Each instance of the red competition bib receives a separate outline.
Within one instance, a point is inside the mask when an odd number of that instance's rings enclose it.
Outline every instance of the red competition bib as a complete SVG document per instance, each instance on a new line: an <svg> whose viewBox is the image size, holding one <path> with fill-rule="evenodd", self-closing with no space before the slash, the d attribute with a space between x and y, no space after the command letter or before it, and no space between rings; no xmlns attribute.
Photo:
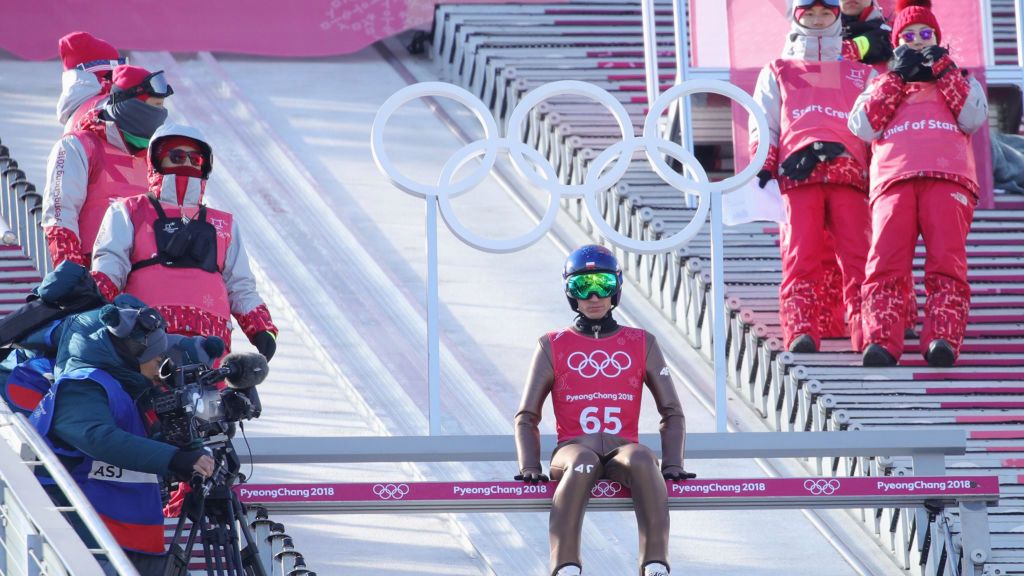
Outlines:
<svg viewBox="0 0 1024 576"><path fill-rule="evenodd" d="M552 352L554 375L553 404L556 422L557 440L561 442L587 434L606 433L619 436L633 442L638 442L638 424L646 363L646 333L640 329L621 326L617 333L610 337L596 339L581 335L568 328L548 334Z"/></svg>

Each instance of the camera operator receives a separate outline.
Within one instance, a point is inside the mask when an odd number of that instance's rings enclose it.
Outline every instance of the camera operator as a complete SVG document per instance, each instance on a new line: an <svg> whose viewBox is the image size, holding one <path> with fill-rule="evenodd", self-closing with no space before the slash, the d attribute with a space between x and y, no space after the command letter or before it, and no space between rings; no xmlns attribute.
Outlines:
<svg viewBox="0 0 1024 576"><path fill-rule="evenodd" d="M155 309L147 307L108 306L71 317L61 342L62 371L31 417L32 422L70 472L142 576L164 574L164 522L161 510L159 476L171 473L187 478L195 474L206 477L214 473L214 461L205 449L184 450L149 438L147 420L144 416L168 344L165 321ZM52 486L52 480L41 476L43 486ZM90 538L78 527L88 544Z"/></svg>

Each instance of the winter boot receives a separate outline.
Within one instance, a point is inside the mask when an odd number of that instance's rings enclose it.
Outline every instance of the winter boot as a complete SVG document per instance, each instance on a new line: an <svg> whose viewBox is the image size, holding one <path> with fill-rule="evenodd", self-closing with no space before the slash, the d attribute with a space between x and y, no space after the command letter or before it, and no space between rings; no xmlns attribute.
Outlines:
<svg viewBox="0 0 1024 576"><path fill-rule="evenodd" d="M807 334L801 334L794 339L790 344L789 349L790 352L799 353L810 353L817 352L817 347L812 337Z"/></svg>
<svg viewBox="0 0 1024 576"><path fill-rule="evenodd" d="M668 567L664 564L659 562L649 562L643 566L642 576L669 576L670 572Z"/></svg>
<svg viewBox="0 0 1024 576"><path fill-rule="evenodd" d="M897 361L881 344L873 343L867 346L863 353L863 366L868 367L889 367L896 366Z"/></svg>
<svg viewBox="0 0 1024 576"><path fill-rule="evenodd" d="M581 567L577 565L573 564L565 564L556 569L552 574L552 576L580 576L582 573Z"/></svg>
<svg viewBox="0 0 1024 576"><path fill-rule="evenodd" d="M947 340L941 339L935 339L929 345L925 357L928 364L933 367L952 367L956 359L956 353L953 347Z"/></svg>

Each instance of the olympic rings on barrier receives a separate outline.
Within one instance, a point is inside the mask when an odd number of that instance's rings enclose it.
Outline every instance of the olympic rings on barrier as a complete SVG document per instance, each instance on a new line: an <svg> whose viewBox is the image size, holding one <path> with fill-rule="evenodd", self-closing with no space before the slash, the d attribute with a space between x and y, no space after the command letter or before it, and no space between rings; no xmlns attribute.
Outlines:
<svg viewBox="0 0 1024 576"><path fill-rule="evenodd" d="M410 487L406 484L389 484L375 484L372 489L373 493L381 499L384 500L399 500L409 493Z"/></svg>
<svg viewBox="0 0 1024 576"><path fill-rule="evenodd" d="M631 367L631 358L625 352L617 351L610 355L602 350L595 350L588 355L580 351L572 353L566 361L568 368L578 373L582 378L591 379L600 374L608 378L614 378ZM619 361L620 356L625 359L625 364ZM607 369L611 367L614 371Z"/></svg>
<svg viewBox="0 0 1024 576"><path fill-rule="evenodd" d="M622 491L622 487L620 483L612 481L600 480L593 487L591 491L591 496L595 498L603 498L614 497Z"/></svg>
<svg viewBox="0 0 1024 576"><path fill-rule="evenodd" d="M822 479L814 480L805 480L804 488L809 491L812 495L824 495L826 496L834 494L840 487L840 481L836 479L826 480Z"/></svg>
<svg viewBox="0 0 1024 576"><path fill-rule="evenodd" d="M377 112L371 131L371 150L377 167L395 186L409 194L430 200L436 197L444 222L460 240L478 249L490 252L512 252L526 247L542 238L553 225L561 198L582 197L590 219L603 236L613 244L630 252L648 254L670 251L685 244L703 227L710 209L709 193L728 193L751 181L769 154L767 117L750 95L731 84L715 80L690 80L666 90L652 105L644 121L642 136L636 136L626 109L613 95L594 85L580 81L564 80L542 85L525 96L510 113L504 137L499 137L496 122L484 103L463 88L440 82L423 82L403 88L390 97ZM757 152L748 166L734 176L712 183L692 152L677 143L661 138L659 123L662 114L675 100L700 92L710 92L731 98L745 108L757 123L759 138ZM385 151L383 132L392 115L413 99L435 96L453 99L469 108L483 127L484 137L460 148L444 165L437 183L432 185L415 181L400 172ZM615 118L622 140L608 147L591 162L581 184L563 184L546 157L520 140L530 110L545 99L563 95L583 96L603 105ZM616 184L628 171L634 152L644 149L648 161L659 176L676 190L698 197L697 209L688 225L670 237L655 241L643 241L622 235L603 219L599 207L598 194ZM549 192L551 196L547 210L534 229L515 238L501 239L484 238L467 229L456 216L450 200L482 183L492 171L500 151L506 151L516 171L532 184ZM482 156L480 162L461 180L454 177L469 161ZM684 174L675 172L662 155L671 156L686 167Z"/></svg>

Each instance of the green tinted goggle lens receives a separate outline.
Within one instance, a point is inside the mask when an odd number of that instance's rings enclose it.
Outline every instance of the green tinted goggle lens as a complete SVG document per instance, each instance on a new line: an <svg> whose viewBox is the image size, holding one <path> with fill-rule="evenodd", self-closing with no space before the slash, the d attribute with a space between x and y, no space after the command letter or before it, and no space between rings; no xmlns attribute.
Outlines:
<svg viewBox="0 0 1024 576"><path fill-rule="evenodd" d="M591 295L595 294L600 298L605 298L614 294L618 287L618 280L616 274L604 272L599 273L581 274L569 278L568 283L568 289L571 296L578 299L588 299Z"/></svg>

